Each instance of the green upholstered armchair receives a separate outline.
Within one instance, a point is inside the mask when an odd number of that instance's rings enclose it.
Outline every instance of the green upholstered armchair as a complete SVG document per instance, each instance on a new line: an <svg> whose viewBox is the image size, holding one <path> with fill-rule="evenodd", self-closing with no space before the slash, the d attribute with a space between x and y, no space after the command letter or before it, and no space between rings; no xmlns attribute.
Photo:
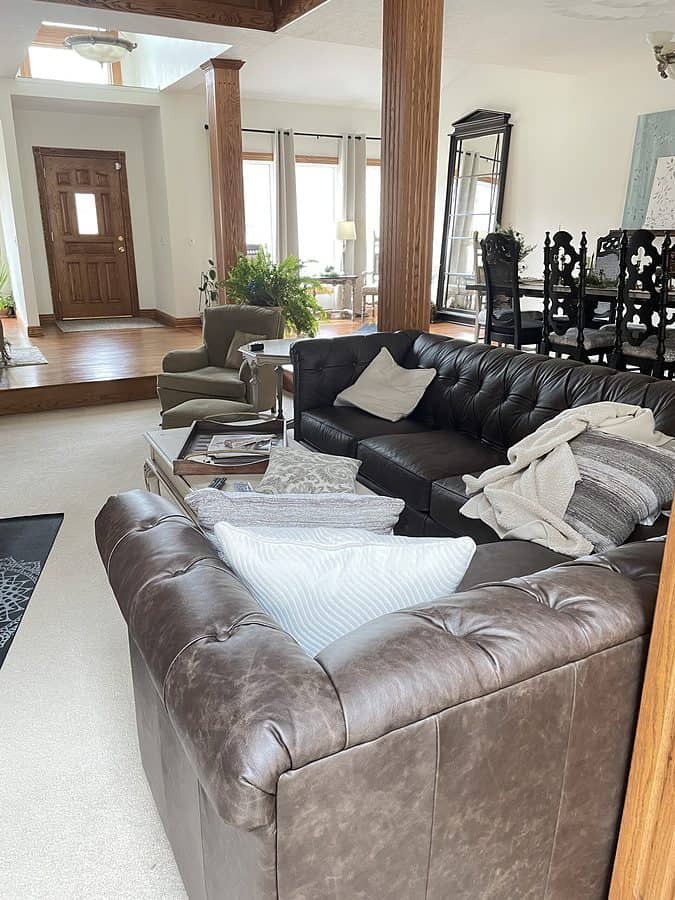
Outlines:
<svg viewBox="0 0 675 900"><path fill-rule="evenodd" d="M284 321L280 309L232 304L208 308L204 312L202 346L194 349L170 351L163 359L162 372L157 378L158 394L163 412L188 400L202 398L225 399L249 404L257 411L272 409L275 404L275 375L272 367L259 368L254 378L248 366L242 359L236 367L226 367L226 361L235 332L258 336L263 340L276 339L283 336Z"/></svg>

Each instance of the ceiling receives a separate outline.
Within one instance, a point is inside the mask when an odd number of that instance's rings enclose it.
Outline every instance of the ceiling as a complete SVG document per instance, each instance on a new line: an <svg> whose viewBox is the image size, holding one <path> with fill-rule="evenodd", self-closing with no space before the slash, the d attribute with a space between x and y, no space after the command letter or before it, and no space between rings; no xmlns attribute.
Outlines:
<svg viewBox="0 0 675 900"><path fill-rule="evenodd" d="M479 8L474 0L445 0L444 59L482 62L572 74L595 71L634 60L636 66L650 55L644 39L647 32L671 28L675 32L675 0L507 0L481 0ZM378 49L381 45L382 0L332 0L310 15L288 26L283 33L299 38L331 42L344 39L345 32L349 34L349 44Z"/></svg>
<svg viewBox="0 0 675 900"><path fill-rule="evenodd" d="M242 73L242 95L258 99L378 107L380 95L380 57L382 0L332 0L275 34L152 17L25 0L0 0L0 77L12 77L21 62L26 47L42 20L106 27L142 34L153 34L232 45L228 55L246 60ZM481 0L479 16L475 0L446 0L444 39L444 80L450 80L459 67L478 62L573 74L593 73L615 67L650 65L650 51L644 39L647 31L675 28L675 0ZM198 72L176 85L180 89L192 89L201 84Z"/></svg>

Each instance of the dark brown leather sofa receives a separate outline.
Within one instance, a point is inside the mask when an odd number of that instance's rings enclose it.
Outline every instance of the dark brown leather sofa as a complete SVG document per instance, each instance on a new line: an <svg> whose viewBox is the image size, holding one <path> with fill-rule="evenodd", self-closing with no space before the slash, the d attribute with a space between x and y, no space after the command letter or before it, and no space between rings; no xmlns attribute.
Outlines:
<svg viewBox="0 0 675 900"><path fill-rule="evenodd" d="M611 553L528 574L515 541L480 547L459 594L379 618L340 639L312 659L259 606L218 557L207 538L167 500L141 491L111 497L96 520L99 551L129 631L140 750L154 797L191 900L569 900L600 900L606 896L630 755L644 661L663 551L662 541L629 544ZM478 583L519 567L522 576L506 583Z"/></svg>
<svg viewBox="0 0 675 900"><path fill-rule="evenodd" d="M471 536L478 544L497 540L495 532L484 523L461 516L459 510L466 500L462 474L476 474L505 461L508 448L566 408L606 400L651 407L659 429L675 436L675 384L636 374L620 373L606 367L556 359L452 339L417 331L406 331L297 342L293 347L296 439L321 452L355 457L363 460L358 479L377 493L399 497L407 501L399 532L415 536ZM434 367L438 373L411 418L393 424L352 408L332 406L337 395L355 380L384 346L402 367ZM636 537L658 533L641 529ZM665 519L655 527L663 534Z"/></svg>

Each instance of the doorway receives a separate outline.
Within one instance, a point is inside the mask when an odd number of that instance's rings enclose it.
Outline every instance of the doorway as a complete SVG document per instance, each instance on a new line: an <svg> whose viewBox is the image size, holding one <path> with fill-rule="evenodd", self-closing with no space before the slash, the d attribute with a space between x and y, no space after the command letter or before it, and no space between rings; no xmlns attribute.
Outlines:
<svg viewBox="0 0 675 900"><path fill-rule="evenodd" d="M117 151L96 151L34 147L34 152L54 312L57 319L85 318L106 318L138 315L138 297L130 216L125 154Z"/></svg>

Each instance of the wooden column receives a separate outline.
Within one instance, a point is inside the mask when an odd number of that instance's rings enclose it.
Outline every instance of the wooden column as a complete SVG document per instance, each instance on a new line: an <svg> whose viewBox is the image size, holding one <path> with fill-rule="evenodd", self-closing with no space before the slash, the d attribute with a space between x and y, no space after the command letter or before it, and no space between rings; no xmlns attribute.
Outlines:
<svg viewBox="0 0 675 900"><path fill-rule="evenodd" d="M671 900L675 895L675 522L671 517L654 620L630 775L609 900Z"/></svg>
<svg viewBox="0 0 675 900"><path fill-rule="evenodd" d="M205 75L207 98L215 237L215 259L219 278L225 277L241 252L245 251L245 226L239 71L244 64L241 60L218 58L207 61L202 65Z"/></svg>
<svg viewBox="0 0 675 900"><path fill-rule="evenodd" d="M409 328L428 329L430 322L434 213L437 168L443 22L443 0L383 0L382 179L379 304L379 328L386 331Z"/></svg>

